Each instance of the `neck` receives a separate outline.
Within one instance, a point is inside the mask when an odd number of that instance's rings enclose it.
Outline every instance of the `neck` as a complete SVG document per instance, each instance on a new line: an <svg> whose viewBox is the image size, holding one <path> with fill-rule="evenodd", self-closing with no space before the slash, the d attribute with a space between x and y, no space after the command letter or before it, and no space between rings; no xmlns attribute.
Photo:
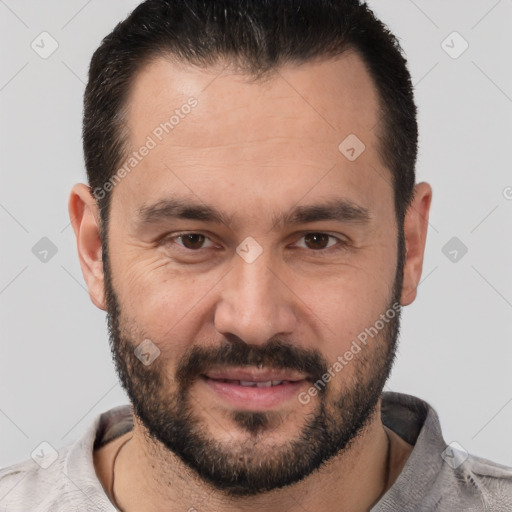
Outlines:
<svg viewBox="0 0 512 512"><path fill-rule="evenodd" d="M211 487L177 457L151 438L141 423L135 417L133 437L120 451L116 460L113 490L117 504L123 512L130 512L143 509L148 512L161 512L170 508L206 512L229 512L252 511L281 512L285 510L292 512L335 510L343 510L347 512L358 512L370 509L391 486L389 465L390 459L389 438L380 418L380 402L372 420L348 448L329 461L302 481L287 487L251 497L233 498Z"/></svg>

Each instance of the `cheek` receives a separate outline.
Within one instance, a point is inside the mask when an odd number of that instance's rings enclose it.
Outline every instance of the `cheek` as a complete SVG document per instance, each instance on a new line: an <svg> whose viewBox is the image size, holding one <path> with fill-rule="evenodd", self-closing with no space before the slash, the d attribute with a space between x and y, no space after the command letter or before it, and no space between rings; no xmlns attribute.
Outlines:
<svg viewBox="0 0 512 512"><path fill-rule="evenodd" d="M358 349L352 342L365 338L365 333L379 321L392 305L392 292L395 279L395 257L389 257L387 262L369 261L365 264L341 269L327 281L317 282L313 280L303 284L307 285L297 289L297 295L308 298L305 302L311 311L310 317L320 328L318 348L323 354L329 364L334 364L338 357L346 354L349 361L360 356Z"/></svg>
<svg viewBox="0 0 512 512"><path fill-rule="evenodd" d="M220 278L217 273L194 275L173 271L159 260L155 263L135 266L126 269L122 290L124 295L120 299L122 303L123 321L132 333L132 338L136 331L138 337L150 338L158 347L164 359L175 360L199 337L198 332L204 328L213 309L213 295Z"/></svg>
<svg viewBox="0 0 512 512"><path fill-rule="evenodd" d="M295 293L306 298L305 302L315 314L335 334L355 334L359 330L374 322L387 308L392 297L392 292L394 281L394 270L377 275L373 272L369 273L362 269L351 267L348 272L340 272L337 276L333 276L328 282L320 283L311 282Z"/></svg>
<svg viewBox="0 0 512 512"><path fill-rule="evenodd" d="M154 319L159 317L163 311L171 312L180 308L180 304L186 299L187 293L195 288L197 283L189 282L187 287L187 279L179 273L171 270L168 260L156 254L149 257L145 254L139 254L126 259L121 263L117 288L123 301L123 306L131 316Z"/></svg>

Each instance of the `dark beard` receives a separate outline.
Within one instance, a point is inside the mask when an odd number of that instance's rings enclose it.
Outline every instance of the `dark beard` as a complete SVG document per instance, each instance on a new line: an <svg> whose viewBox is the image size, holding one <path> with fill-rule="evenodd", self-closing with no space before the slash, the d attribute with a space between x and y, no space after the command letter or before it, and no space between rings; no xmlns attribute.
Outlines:
<svg viewBox="0 0 512 512"><path fill-rule="evenodd" d="M250 345L235 337L218 347L191 346L178 363L174 382L167 376L160 357L149 366L144 366L133 351L137 343L132 335L123 337L120 322L121 313L120 306L112 286L106 247L102 247L110 344L120 382L126 391L136 414L152 438L161 443L214 488L230 496L249 496L290 485L303 479L322 466L324 462L350 447L373 418L380 395L394 363L400 320L400 310L371 342L374 346L364 347L349 364L355 366L354 384L347 383L338 396L333 396L329 382L317 392L315 413L308 414L299 436L276 446L266 446L264 451L257 445L265 440L265 433L279 426L283 419L278 412L233 411L229 414L232 422L250 435L243 443L222 444L209 435L200 417L195 414L190 389L205 371L214 366L259 366L296 370L310 376L311 382L316 382L327 372L328 364L316 350L305 350L273 338L263 346ZM389 308L399 300L402 283L402 257L399 262Z"/></svg>

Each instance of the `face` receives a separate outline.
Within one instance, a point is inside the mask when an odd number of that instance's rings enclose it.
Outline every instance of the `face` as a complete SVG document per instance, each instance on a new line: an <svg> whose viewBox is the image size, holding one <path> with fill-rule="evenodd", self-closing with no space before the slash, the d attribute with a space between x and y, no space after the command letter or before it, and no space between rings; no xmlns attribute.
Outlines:
<svg viewBox="0 0 512 512"><path fill-rule="evenodd" d="M347 449L373 417L393 360L398 328L402 269L397 268L398 247L391 174L380 161L376 133L378 118L377 93L358 55L347 53L338 59L284 67L266 80L255 81L220 66L201 70L160 59L145 67L133 83L126 122L130 129L129 146L141 156L113 189L107 240L102 239L106 302L111 342L118 372L139 419L157 444L176 455L213 486L231 495L249 495L298 482L331 457ZM356 159L338 146L352 133L366 146Z"/></svg>

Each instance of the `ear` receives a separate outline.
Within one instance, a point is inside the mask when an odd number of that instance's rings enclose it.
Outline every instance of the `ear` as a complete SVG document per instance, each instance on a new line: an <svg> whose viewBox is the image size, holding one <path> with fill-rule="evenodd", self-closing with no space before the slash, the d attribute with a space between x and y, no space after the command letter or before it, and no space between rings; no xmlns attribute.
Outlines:
<svg viewBox="0 0 512 512"><path fill-rule="evenodd" d="M99 309L106 310L105 301L104 279L100 230L100 221L99 212L96 201L92 194L89 186L80 183L73 186L69 197L68 210L74 232L76 237L78 254L82 272L88 288L91 300Z"/></svg>
<svg viewBox="0 0 512 512"><path fill-rule="evenodd" d="M404 221L404 228L406 247L406 258L404 267L403 284L400 302L402 306L406 306L410 304L415 300L417 293L417 288L421 278L428 225L429 214L432 197L432 187L427 183L423 182L416 185L414 189L414 198L406 213Z"/></svg>

